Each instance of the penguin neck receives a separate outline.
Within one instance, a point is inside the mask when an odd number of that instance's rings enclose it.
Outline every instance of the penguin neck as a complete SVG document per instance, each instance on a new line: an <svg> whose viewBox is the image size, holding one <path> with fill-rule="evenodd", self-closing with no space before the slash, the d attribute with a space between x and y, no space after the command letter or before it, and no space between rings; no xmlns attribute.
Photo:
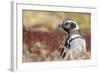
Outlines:
<svg viewBox="0 0 100 73"><path fill-rule="evenodd" d="M75 34L80 35L81 35L81 34L79 29L75 30L72 30L68 32L68 37L69 37Z"/></svg>

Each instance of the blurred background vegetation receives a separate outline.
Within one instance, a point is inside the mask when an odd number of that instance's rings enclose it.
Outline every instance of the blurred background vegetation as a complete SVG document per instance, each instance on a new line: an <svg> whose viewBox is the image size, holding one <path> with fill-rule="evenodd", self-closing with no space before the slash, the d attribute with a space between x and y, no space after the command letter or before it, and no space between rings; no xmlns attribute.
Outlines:
<svg viewBox="0 0 100 73"><path fill-rule="evenodd" d="M37 27L40 29L38 30L43 30L44 27L44 30L49 30L47 28L51 29L55 29L58 28L58 24L64 19L67 18L75 20L79 25L81 30L85 30L83 29L90 31L91 24L90 26L91 22L91 14L89 13L84 13L80 12L82 13L76 12L59 12L53 11L55 12L51 11L36 11L32 10L34 11L30 10L23 10L23 23L26 28L29 29L29 27L34 26L32 27Z"/></svg>

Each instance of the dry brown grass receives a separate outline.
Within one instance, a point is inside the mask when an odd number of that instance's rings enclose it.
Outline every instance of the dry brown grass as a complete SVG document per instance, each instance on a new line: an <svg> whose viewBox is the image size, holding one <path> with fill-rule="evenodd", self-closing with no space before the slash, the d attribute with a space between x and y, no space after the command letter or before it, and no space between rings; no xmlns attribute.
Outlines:
<svg viewBox="0 0 100 73"><path fill-rule="evenodd" d="M28 48L24 46L24 49L26 48L26 51L25 49L23 53L23 62L34 62L47 61L56 61L69 60L81 60L90 59L90 52L84 52L86 51L79 52L79 50L77 54L77 52L71 53L72 54L67 53L65 58L63 60L60 55L60 50L51 51L47 49L42 48L41 49L39 45L38 48L39 46L38 50L34 52L30 53L28 50ZM71 57L72 55L73 57L74 58Z"/></svg>

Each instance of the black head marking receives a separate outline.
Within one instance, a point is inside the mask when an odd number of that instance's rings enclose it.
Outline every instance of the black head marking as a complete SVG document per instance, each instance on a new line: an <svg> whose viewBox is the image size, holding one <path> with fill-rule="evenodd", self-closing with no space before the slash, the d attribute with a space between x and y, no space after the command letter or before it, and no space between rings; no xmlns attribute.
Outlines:
<svg viewBox="0 0 100 73"><path fill-rule="evenodd" d="M73 22L71 22L71 29L72 29L76 28L76 24Z"/></svg>
<svg viewBox="0 0 100 73"><path fill-rule="evenodd" d="M64 23L63 21L62 28L67 32L75 28L76 28L76 23L70 21L69 23L69 21L65 21Z"/></svg>

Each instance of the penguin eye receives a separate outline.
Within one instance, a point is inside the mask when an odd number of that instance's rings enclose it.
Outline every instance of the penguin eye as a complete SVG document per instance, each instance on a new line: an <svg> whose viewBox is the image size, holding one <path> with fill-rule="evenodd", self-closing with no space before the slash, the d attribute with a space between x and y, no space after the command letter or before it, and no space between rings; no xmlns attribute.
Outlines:
<svg viewBox="0 0 100 73"><path fill-rule="evenodd" d="M71 28L71 24L72 23L68 22L65 24L66 28Z"/></svg>
<svg viewBox="0 0 100 73"><path fill-rule="evenodd" d="M71 22L67 23L70 25L71 25Z"/></svg>
<svg viewBox="0 0 100 73"><path fill-rule="evenodd" d="M66 23L67 27L71 28L71 22L68 22Z"/></svg>
<svg viewBox="0 0 100 73"><path fill-rule="evenodd" d="M64 24L69 26L71 23L69 22L67 22Z"/></svg>

